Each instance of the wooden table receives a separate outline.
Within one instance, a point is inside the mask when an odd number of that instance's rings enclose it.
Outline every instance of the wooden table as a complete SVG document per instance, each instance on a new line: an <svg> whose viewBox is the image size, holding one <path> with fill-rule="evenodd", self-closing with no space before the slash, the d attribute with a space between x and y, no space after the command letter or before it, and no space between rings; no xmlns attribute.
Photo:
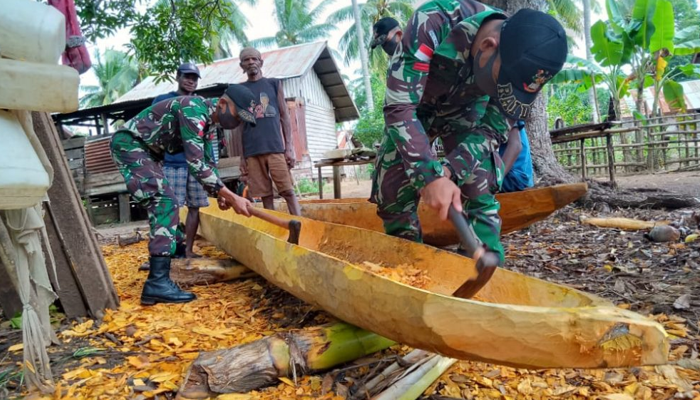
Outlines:
<svg viewBox="0 0 700 400"><path fill-rule="evenodd" d="M340 167L370 164L375 162L376 157L369 157L369 158L357 160L349 159L333 159L321 160L313 166L318 169L319 198L323 200L322 175L322 167L333 167L333 176L334 198L339 200L341 197L341 190Z"/></svg>

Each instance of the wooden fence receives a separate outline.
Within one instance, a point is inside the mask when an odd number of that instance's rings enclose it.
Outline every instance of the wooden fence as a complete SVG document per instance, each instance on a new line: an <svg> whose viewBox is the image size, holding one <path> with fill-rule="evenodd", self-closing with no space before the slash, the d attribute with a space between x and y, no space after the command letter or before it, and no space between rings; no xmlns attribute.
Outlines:
<svg viewBox="0 0 700 400"><path fill-rule="evenodd" d="M681 171L700 168L700 114L684 114L647 119L647 121L629 121L600 124L558 129L550 132L555 154L560 163L567 169L584 177L597 176L606 176L614 183L616 174L647 173L662 171Z"/></svg>

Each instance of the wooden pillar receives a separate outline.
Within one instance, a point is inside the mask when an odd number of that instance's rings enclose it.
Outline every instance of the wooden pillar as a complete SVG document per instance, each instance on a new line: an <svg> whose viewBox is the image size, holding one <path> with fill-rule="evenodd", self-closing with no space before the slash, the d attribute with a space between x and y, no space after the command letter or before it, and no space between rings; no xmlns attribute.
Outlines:
<svg viewBox="0 0 700 400"><path fill-rule="evenodd" d="M319 198L322 199L323 199L323 184L322 171L322 167L319 166L317 169L318 169L318 178L319 194Z"/></svg>
<svg viewBox="0 0 700 400"><path fill-rule="evenodd" d="M118 195L119 211L119 221L122 223L127 222L131 222L131 218L130 195L127 193L123 193Z"/></svg>
<svg viewBox="0 0 700 400"><path fill-rule="evenodd" d="M341 186L340 167L335 165L333 167L333 178L334 194L334 198L336 199L340 199L341 197Z"/></svg>
<svg viewBox="0 0 700 400"><path fill-rule="evenodd" d="M108 115L103 113L102 115L101 113L102 127L103 125L104 134L109 134L109 126L107 116Z"/></svg>
<svg viewBox="0 0 700 400"><path fill-rule="evenodd" d="M580 159L581 169L582 179L585 180L586 178L586 165L585 144L585 139L581 139L580 142Z"/></svg>
<svg viewBox="0 0 700 400"><path fill-rule="evenodd" d="M608 133L606 136L606 145L607 147L608 161L609 179L615 188L616 187L615 176L615 164L614 151L611 134Z"/></svg>
<svg viewBox="0 0 700 400"><path fill-rule="evenodd" d="M46 207L48 211L45 220L55 228L55 234L50 239L52 243L57 242L52 248L55 259L63 259L70 269L70 273L57 273L60 286L63 275L72 274L77 288L87 309L87 314L100 319L106 308L118 308L119 300L112 279L101 253L100 247L94 234L67 162L59 136L49 114L34 112L32 114L34 129L54 170L54 180L48 192L50 202Z"/></svg>
<svg viewBox="0 0 700 400"><path fill-rule="evenodd" d="M98 116L96 115L94 118L95 120L96 134L101 136L102 132L100 124L100 120Z"/></svg>

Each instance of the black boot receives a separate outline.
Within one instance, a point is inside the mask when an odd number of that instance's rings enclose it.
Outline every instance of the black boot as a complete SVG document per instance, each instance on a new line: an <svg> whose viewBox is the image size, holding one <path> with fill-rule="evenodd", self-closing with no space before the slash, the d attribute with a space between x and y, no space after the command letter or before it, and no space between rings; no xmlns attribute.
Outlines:
<svg viewBox="0 0 700 400"><path fill-rule="evenodd" d="M145 283L142 291L141 300L141 305L152 305L158 303L184 303L196 299L195 294L181 290L177 284L170 279L170 269L171 257L150 256L150 266L149 275Z"/></svg>

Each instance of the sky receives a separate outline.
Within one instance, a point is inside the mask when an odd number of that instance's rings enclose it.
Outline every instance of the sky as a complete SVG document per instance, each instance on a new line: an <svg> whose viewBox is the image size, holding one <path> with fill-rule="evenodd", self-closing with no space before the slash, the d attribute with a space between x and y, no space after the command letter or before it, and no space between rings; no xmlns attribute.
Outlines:
<svg viewBox="0 0 700 400"><path fill-rule="evenodd" d="M274 16L274 0L257 0L254 7L244 4L240 6L249 20L249 26L247 33L249 39L255 39L264 37L273 36L278 29ZM129 33L128 29L123 29L113 36L87 45L91 55L98 49L102 51L108 48L127 50L123 47L129 40ZM342 73L353 79L361 77L360 62L356 61L347 67L341 60L335 60ZM327 38L330 47L336 49L341 36L352 23L343 23ZM337 1L326 10L323 20L325 20L325 16L338 9L351 5L351 0L335 0ZM81 85L97 85L97 80L91 69L81 76ZM578 47L572 50L573 54L580 57L585 57L585 49L583 45L583 37L577 38ZM234 44L231 47L234 55L239 53L240 45ZM601 19L602 15L592 15L592 24ZM416 7L427 0L415 0ZM314 6L321 1L316 0L311 2ZM364 0L358 0L361 4Z"/></svg>

